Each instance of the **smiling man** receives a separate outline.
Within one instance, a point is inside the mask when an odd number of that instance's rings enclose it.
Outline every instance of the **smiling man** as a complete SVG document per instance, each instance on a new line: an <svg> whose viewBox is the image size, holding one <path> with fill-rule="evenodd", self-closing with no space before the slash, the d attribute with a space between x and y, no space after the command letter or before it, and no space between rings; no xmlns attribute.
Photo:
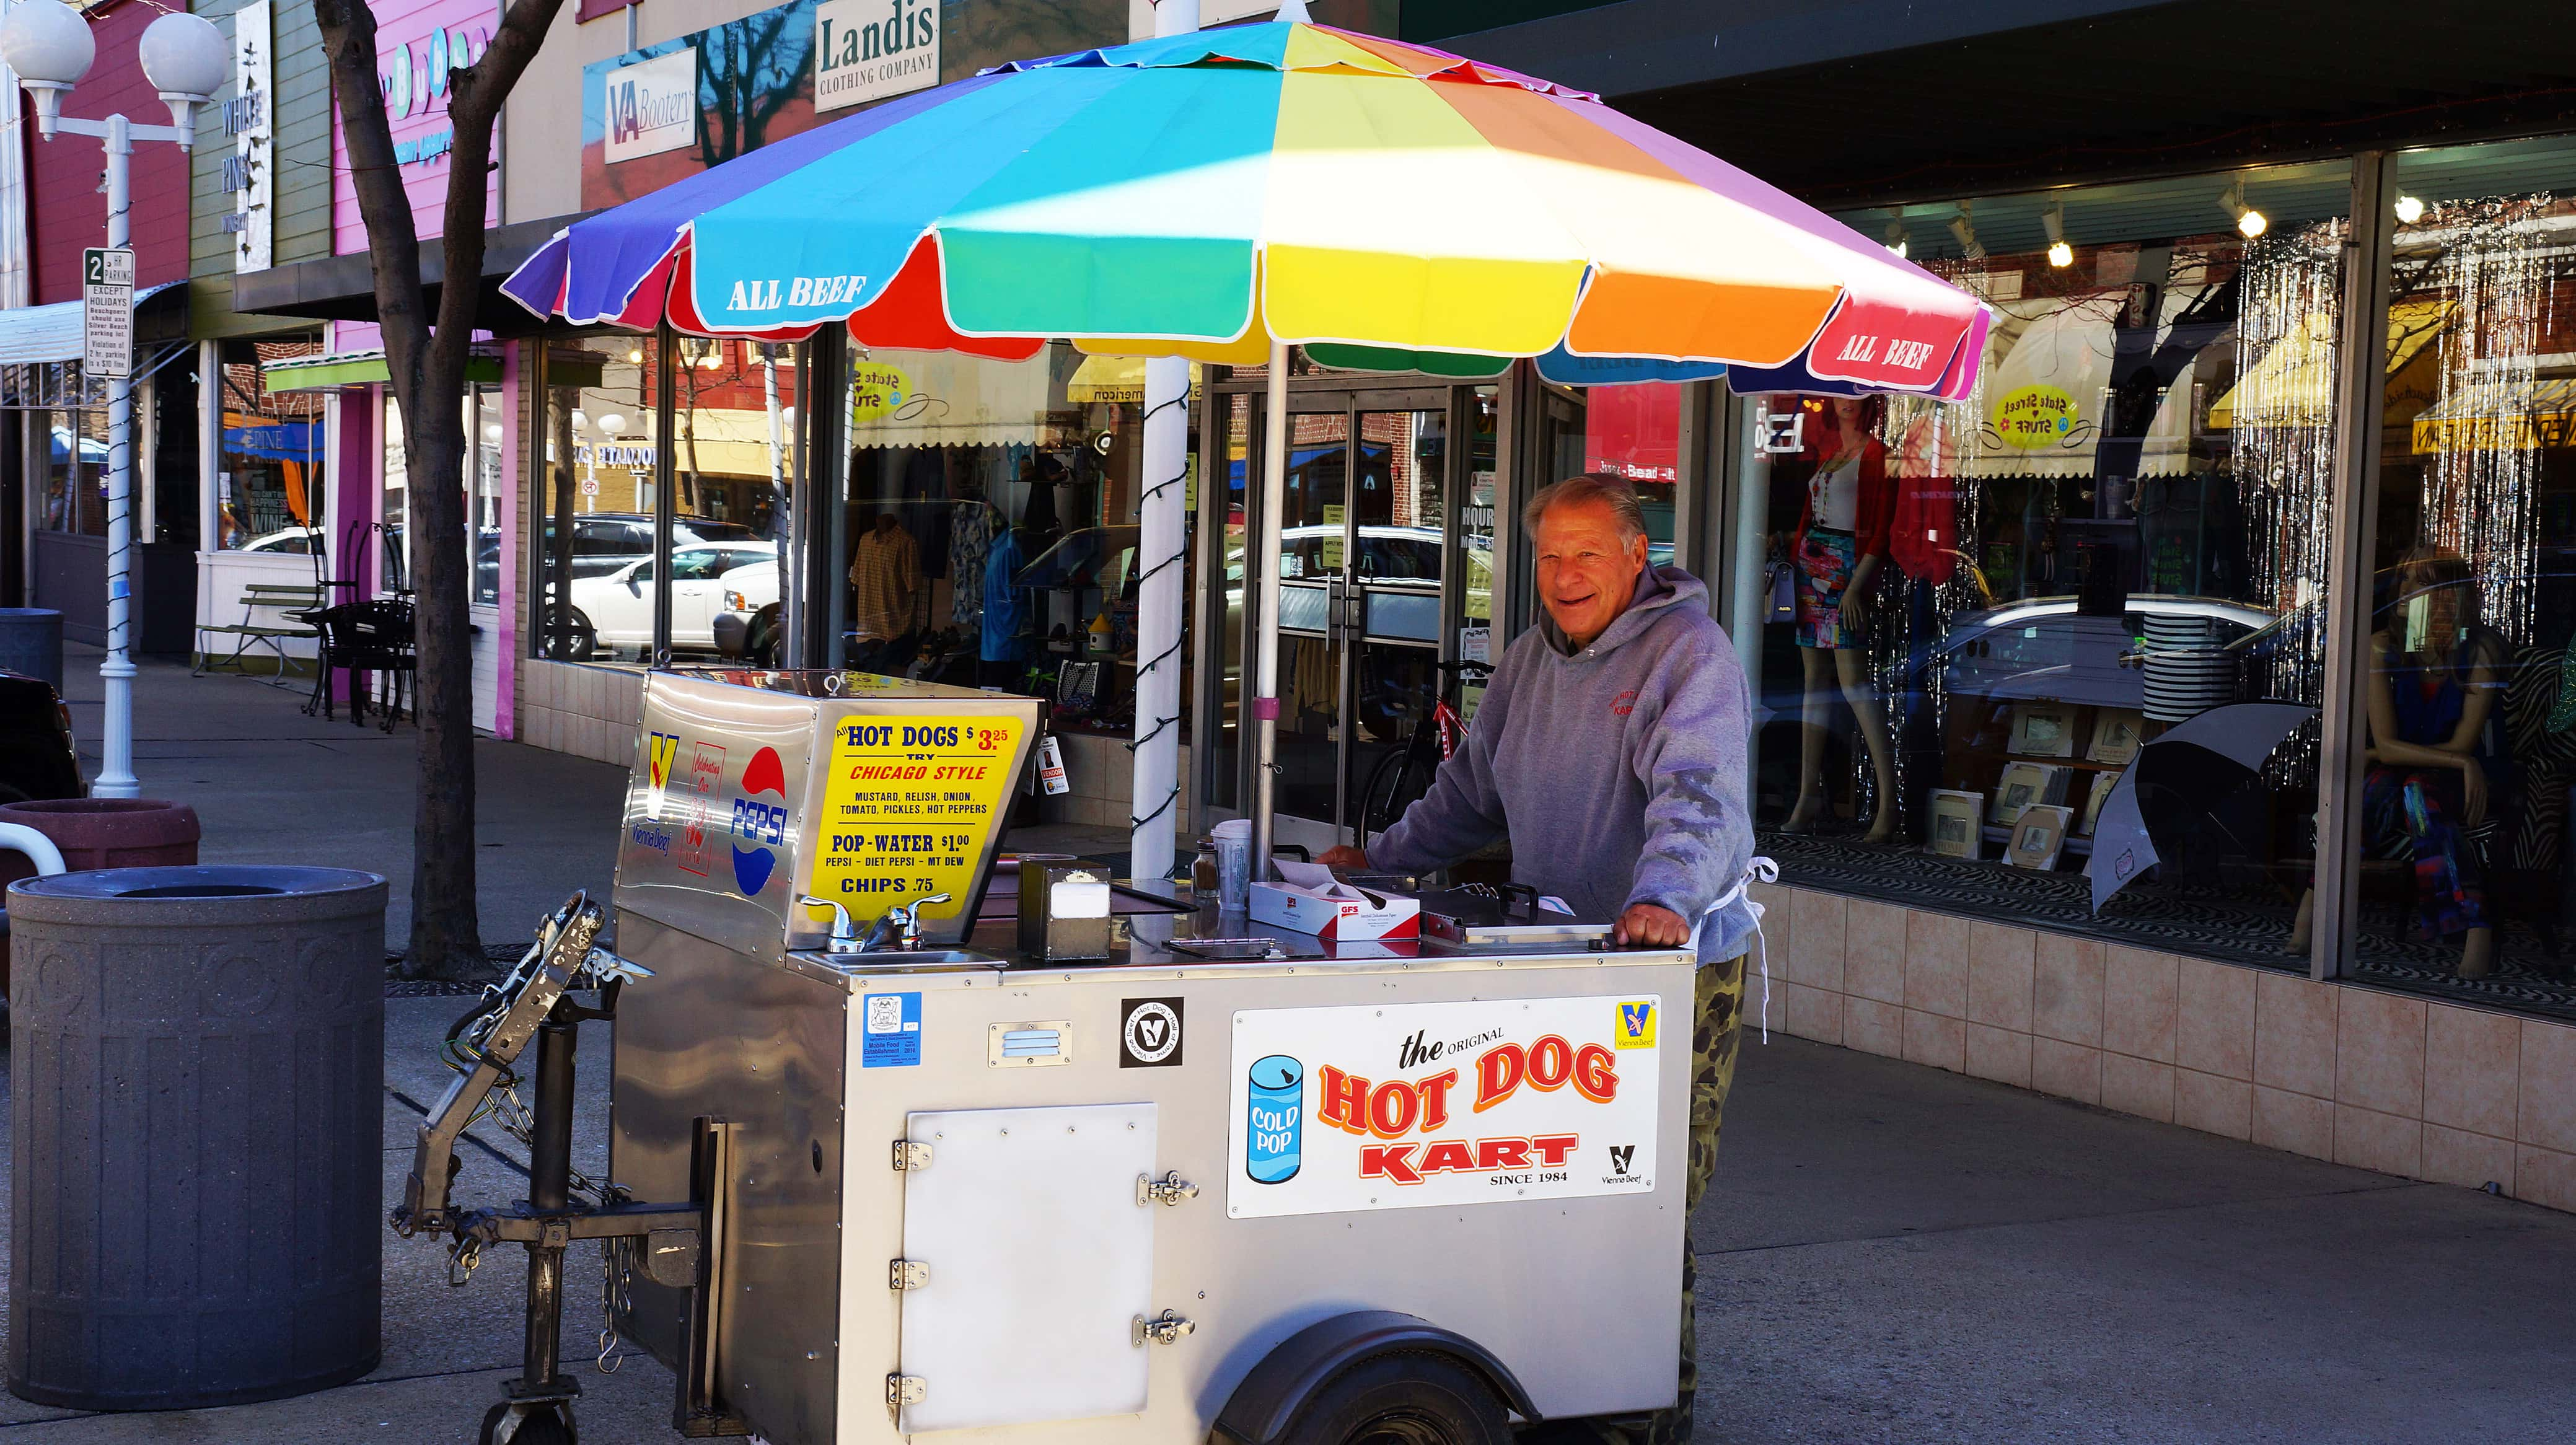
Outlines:
<svg viewBox="0 0 2576 1445"><path fill-rule="evenodd" d="M1676 567L1650 565L1645 519L1634 487L1617 476L1583 474L1541 489L1522 513L1535 544L1537 590L1546 616L1512 645L1492 677L1463 748L1440 768L1430 792L1366 848L1334 848L1326 864L1427 874L1508 834L1515 881L1562 899L1584 916L1615 918L1618 942L1678 947L1699 927L1688 1204L1697 1205L1713 1169L1721 1108L1733 1071L1746 949L1754 922L1739 887L1752 857L1747 796L1748 689L1738 654L1708 611L1705 585ZM1604 1432L1614 1439L1688 1440L1695 1373L1692 1258L1684 1249L1681 1388L1676 1407Z"/></svg>

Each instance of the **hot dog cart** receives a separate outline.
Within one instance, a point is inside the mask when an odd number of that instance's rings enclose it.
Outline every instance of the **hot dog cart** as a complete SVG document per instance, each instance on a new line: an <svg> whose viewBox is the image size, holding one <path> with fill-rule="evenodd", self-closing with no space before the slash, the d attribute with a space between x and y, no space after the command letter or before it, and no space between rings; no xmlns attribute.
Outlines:
<svg viewBox="0 0 2576 1445"><path fill-rule="evenodd" d="M551 1304L569 1242L608 1239L613 1326L678 1373L675 1425L689 1435L756 1434L775 1445L873 1445L906 1436L1043 1443L1340 1440L1389 1411L1432 1424L1404 1440L1503 1439L1503 1421L1649 1411L1674 1400L1693 983L1688 950L1325 941L1197 907L1185 885L1121 884L1077 867L997 864L1005 818L1037 740L1035 700L840 672L654 672L646 681L642 739L624 810L609 948L604 910L576 899L459 1037L465 1077L427 1123L399 1227L530 1248L530 1361L486 1438L567 1439L571 1381L553 1372ZM568 1149L570 1019L614 1014L610 1181L582 1201L537 1157L529 1201L471 1212L448 1202L455 1131L532 1038L538 1041L536 1155Z"/></svg>

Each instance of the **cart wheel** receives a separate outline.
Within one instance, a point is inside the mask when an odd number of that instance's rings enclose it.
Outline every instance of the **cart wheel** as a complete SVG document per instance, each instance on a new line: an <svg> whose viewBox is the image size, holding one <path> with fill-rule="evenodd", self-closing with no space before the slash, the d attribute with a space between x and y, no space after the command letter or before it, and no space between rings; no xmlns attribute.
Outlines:
<svg viewBox="0 0 2576 1445"><path fill-rule="evenodd" d="M1314 1395L1289 1435L1289 1445L1508 1445L1512 1438L1504 1407L1481 1378L1451 1359L1425 1351L1374 1356L1332 1380Z"/></svg>
<svg viewBox="0 0 2576 1445"><path fill-rule="evenodd" d="M569 1405L561 1403L519 1405L504 1401L487 1413L480 1437L480 1445L576 1445L577 1437L572 1424Z"/></svg>

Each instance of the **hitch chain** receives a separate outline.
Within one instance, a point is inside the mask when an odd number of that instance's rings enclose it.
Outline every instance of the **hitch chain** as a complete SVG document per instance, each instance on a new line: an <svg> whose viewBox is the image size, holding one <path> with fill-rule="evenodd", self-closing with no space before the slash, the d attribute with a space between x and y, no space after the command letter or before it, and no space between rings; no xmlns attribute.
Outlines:
<svg viewBox="0 0 2576 1445"><path fill-rule="evenodd" d="M622 1235L601 1238L602 1278L602 1318L595 1368L601 1374L617 1374L625 1356L613 1354L619 1339L615 1326L620 1316L631 1308L629 1289L640 1236ZM612 1182L603 1189L603 1206L631 1202L631 1192Z"/></svg>
<svg viewBox="0 0 2576 1445"><path fill-rule="evenodd" d="M452 1248L447 1282L451 1288L460 1288L469 1283L473 1274L479 1266L482 1247L482 1240L473 1234L461 1232Z"/></svg>

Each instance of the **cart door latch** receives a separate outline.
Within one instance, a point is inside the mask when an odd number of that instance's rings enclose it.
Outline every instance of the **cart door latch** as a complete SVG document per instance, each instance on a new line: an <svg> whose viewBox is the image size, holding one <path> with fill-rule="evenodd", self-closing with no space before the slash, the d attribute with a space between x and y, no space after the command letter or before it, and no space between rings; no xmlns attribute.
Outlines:
<svg viewBox="0 0 2576 1445"><path fill-rule="evenodd" d="M1141 1347L1147 1343L1172 1344L1194 1332L1196 1324L1191 1320L1178 1316L1174 1310L1166 1309L1159 1317L1150 1319L1141 1315L1133 1317L1131 1324L1131 1345Z"/></svg>
<svg viewBox="0 0 2576 1445"><path fill-rule="evenodd" d="M1200 1189L1194 1184L1181 1180L1175 1169L1159 1180L1140 1173L1135 1184L1134 1202L1139 1208L1158 1203L1168 1207L1176 1207L1186 1201L1197 1197Z"/></svg>
<svg viewBox="0 0 2576 1445"><path fill-rule="evenodd" d="M891 1407L896 1407L921 1404L926 1400L927 1383L924 1378L890 1373L886 1378L886 1402Z"/></svg>
<svg viewBox="0 0 2576 1445"><path fill-rule="evenodd" d="M933 1155L932 1146L926 1143L904 1140L895 1140L892 1146L891 1168L895 1171L900 1172L924 1169L931 1164Z"/></svg>
<svg viewBox="0 0 2576 1445"><path fill-rule="evenodd" d="M930 1280L930 1268L926 1262L898 1258L889 1261L889 1289L899 1292L927 1287Z"/></svg>

